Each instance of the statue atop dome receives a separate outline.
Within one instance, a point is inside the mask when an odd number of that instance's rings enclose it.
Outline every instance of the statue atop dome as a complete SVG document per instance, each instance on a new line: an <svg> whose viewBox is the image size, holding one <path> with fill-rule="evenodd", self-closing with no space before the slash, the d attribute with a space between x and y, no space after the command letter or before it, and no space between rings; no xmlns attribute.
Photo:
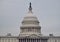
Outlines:
<svg viewBox="0 0 60 42"><path fill-rule="evenodd" d="M30 11L32 12L32 8L31 3L30 1L29 10Z"/></svg>

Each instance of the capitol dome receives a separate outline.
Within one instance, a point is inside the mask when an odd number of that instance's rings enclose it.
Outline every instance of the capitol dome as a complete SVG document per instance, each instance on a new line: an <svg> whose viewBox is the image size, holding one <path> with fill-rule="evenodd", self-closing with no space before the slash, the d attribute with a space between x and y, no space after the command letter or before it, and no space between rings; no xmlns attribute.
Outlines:
<svg viewBox="0 0 60 42"><path fill-rule="evenodd" d="M29 11L23 19L22 23L22 27L27 26L39 26L39 22L37 18L33 13L32 11L32 7L30 5L29 10Z"/></svg>
<svg viewBox="0 0 60 42"><path fill-rule="evenodd" d="M25 35L23 36L27 35L31 35L33 34L40 35L41 33L41 26L39 26L39 22L37 18L33 13L32 10L31 4L30 2L29 10L25 17L24 17L22 21L22 25L20 27L21 30L20 35Z"/></svg>

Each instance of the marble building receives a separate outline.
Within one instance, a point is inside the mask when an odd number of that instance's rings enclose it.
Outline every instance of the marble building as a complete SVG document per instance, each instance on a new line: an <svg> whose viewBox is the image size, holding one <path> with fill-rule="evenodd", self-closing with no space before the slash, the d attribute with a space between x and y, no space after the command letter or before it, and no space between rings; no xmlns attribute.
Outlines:
<svg viewBox="0 0 60 42"><path fill-rule="evenodd" d="M0 42L60 42L60 36L54 36L53 34L49 34L49 36L43 36L41 33L41 26L38 24L40 23L37 17L33 14L32 9L31 2L29 6L29 11L28 12L22 21L22 25L20 27L20 32L18 36L12 36L10 33L5 36L0 36Z"/></svg>

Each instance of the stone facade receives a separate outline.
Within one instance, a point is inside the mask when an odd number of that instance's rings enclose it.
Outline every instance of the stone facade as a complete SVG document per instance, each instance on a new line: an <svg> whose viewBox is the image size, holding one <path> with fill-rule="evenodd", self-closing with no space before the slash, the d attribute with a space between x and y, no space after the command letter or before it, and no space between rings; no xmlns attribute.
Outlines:
<svg viewBox="0 0 60 42"><path fill-rule="evenodd" d="M0 38L0 42L19 42L19 39L17 37L13 37L9 36L11 37L5 36L1 36Z"/></svg>
<svg viewBox="0 0 60 42"><path fill-rule="evenodd" d="M49 37L48 42L60 42L60 36L55 36L53 37Z"/></svg>
<svg viewBox="0 0 60 42"><path fill-rule="evenodd" d="M60 36L52 36L54 37L48 36L42 36L42 37L35 35L31 35L29 36L23 37L21 37L17 36L19 37L13 36L8 36L10 37L6 36L0 36L0 42L60 42Z"/></svg>

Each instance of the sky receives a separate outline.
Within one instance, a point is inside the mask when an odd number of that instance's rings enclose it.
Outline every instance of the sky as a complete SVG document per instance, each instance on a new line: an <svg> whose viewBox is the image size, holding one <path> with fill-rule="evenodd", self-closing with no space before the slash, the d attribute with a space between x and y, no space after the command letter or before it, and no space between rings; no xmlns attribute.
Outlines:
<svg viewBox="0 0 60 42"><path fill-rule="evenodd" d="M24 17L28 11L29 4L31 1L32 5L34 15L36 15L36 16L40 22L41 29L41 33L44 35L47 35L52 34L56 36L60 36L60 0L0 0L0 35L4 35L3 36L7 34L7 33L11 33L13 35L17 35L17 37L20 33L20 26L22 21Z"/></svg>

